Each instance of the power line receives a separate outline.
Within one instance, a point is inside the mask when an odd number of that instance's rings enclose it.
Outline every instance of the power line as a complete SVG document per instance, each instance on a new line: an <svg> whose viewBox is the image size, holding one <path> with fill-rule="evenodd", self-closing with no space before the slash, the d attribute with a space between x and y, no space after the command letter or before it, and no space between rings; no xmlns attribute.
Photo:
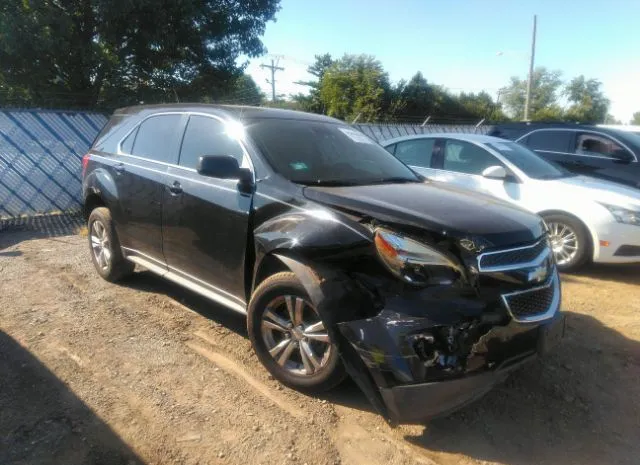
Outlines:
<svg viewBox="0 0 640 465"><path fill-rule="evenodd" d="M272 58L271 63L271 65L261 64L260 67L263 68L267 68L271 70L271 79L270 83L272 88L272 101L274 102L276 101L275 80L275 72L278 71L284 71L285 68L277 66L277 64Z"/></svg>

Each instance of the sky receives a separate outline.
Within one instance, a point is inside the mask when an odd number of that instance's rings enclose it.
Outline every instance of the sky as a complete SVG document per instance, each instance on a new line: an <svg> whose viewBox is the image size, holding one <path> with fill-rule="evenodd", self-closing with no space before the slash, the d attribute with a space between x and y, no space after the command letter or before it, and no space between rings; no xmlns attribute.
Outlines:
<svg viewBox="0 0 640 465"><path fill-rule="evenodd" d="M409 78L420 70L430 83L443 85L455 93L462 91L488 91L495 99L498 89L507 85L511 76L526 77L528 72L533 14L538 16L535 65L562 71L565 80L582 74L601 81L606 95L611 101L610 113L626 124L640 107L640 0L308 0L283 0L275 21L267 24L263 42L268 50L266 55L250 60L247 69L266 95L271 96L270 71L259 66L274 59L286 70L276 73L276 93L288 95L307 91L304 86L296 85L295 81L312 79L305 71L317 54L329 53L336 58L346 54L369 54L379 59L393 82Z"/></svg>

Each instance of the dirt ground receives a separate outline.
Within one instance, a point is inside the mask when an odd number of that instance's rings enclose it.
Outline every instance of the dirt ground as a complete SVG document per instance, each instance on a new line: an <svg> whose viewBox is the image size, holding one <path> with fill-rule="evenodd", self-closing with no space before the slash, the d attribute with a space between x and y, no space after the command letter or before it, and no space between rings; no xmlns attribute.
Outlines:
<svg viewBox="0 0 640 465"><path fill-rule="evenodd" d="M525 367L478 402L449 417L418 426L389 427L371 408L357 388L350 382L323 398L310 397L285 388L270 378L251 351L242 317L142 270L118 286L101 280L91 266L86 238L73 233L73 224L37 230L14 228L0 232L0 464L275 464L399 465L404 464L639 464L640 456L640 267L591 267L580 274L563 276L564 306L568 326L565 341L552 355Z"/></svg>

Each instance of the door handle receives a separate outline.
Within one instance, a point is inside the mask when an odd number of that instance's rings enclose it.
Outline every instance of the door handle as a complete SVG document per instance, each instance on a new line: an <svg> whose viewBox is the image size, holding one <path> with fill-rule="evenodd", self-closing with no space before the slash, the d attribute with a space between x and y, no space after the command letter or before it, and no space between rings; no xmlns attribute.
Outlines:
<svg viewBox="0 0 640 465"><path fill-rule="evenodd" d="M117 175L120 175L124 173L125 171L125 167L123 163L119 163L114 166L114 169Z"/></svg>
<svg viewBox="0 0 640 465"><path fill-rule="evenodd" d="M181 194L183 191L183 190L180 183L177 181L175 181L168 187L170 192L175 195Z"/></svg>

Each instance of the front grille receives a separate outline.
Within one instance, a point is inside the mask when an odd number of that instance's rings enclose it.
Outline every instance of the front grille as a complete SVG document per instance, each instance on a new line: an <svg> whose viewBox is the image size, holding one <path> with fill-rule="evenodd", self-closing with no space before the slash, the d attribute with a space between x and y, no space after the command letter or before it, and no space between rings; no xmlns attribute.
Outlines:
<svg viewBox="0 0 640 465"><path fill-rule="evenodd" d="M532 245L523 247L493 252L487 252L479 256L479 267L480 271L488 271L504 269L506 267L511 268L515 268L527 265L535 260L546 251L550 251L546 238Z"/></svg>
<svg viewBox="0 0 640 465"><path fill-rule="evenodd" d="M505 295L503 296L503 300L509 312L514 320L522 322L541 320L548 317L550 313L554 312L559 300L559 295L560 291L557 276L553 276L549 283L544 286L528 290Z"/></svg>

